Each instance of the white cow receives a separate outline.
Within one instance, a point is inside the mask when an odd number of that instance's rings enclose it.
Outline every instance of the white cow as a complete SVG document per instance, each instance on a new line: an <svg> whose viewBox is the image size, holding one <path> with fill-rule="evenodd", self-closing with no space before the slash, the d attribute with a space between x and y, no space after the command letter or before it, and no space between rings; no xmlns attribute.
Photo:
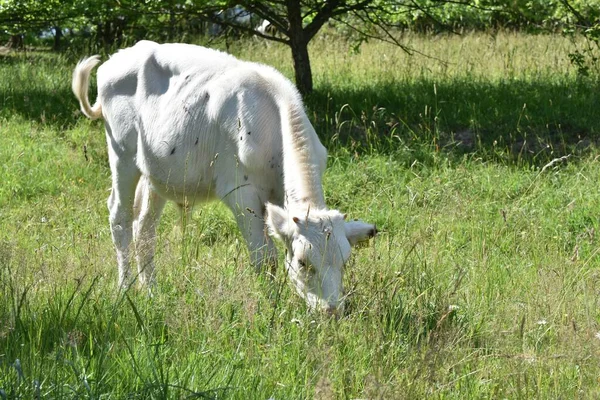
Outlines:
<svg viewBox="0 0 600 400"><path fill-rule="evenodd" d="M346 222L344 214L326 207L321 181L327 155L306 115L300 96L292 83L271 67L239 60L222 52L187 44L159 44L142 40L131 48L121 50L100 66L97 73L98 94L96 103L91 106L87 95L91 70L100 62L99 55L83 59L74 70L72 88L80 103L82 111L88 118L104 118L112 178L112 191L108 201L111 231L117 254L120 286L128 286L132 281L129 265L133 241L138 265L138 276L141 284L153 283L155 230L166 200L173 200L184 209L209 199L220 199L231 209L248 246L252 262L260 270L264 265L276 266L276 249L267 232L282 241L287 249L286 269L297 291L311 308L322 308L332 313L339 313L343 308L342 274L352 245L375 235L375 226L358 221Z"/></svg>

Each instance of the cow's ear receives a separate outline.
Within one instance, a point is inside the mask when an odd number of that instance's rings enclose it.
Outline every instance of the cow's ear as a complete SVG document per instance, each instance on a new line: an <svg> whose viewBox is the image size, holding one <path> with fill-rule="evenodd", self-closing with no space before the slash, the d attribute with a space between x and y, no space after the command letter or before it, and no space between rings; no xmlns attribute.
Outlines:
<svg viewBox="0 0 600 400"><path fill-rule="evenodd" d="M289 217L288 212L276 205L267 202L266 209L265 222L269 230L270 235L285 241L290 238L293 232L293 224L295 220Z"/></svg>
<svg viewBox="0 0 600 400"><path fill-rule="evenodd" d="M351 221L345 223L345 230L346 236L351 245L354 245L362 241L368 240L368 239L373 237L377 234L377 230L375 225L370 224L359 221Z"/></svg>

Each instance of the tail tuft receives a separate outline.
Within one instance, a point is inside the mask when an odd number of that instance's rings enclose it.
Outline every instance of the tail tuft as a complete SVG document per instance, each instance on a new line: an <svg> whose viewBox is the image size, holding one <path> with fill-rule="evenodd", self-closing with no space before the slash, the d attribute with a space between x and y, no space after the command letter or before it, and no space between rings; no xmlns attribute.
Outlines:
<svg viewBox="0 0 600 400"><path fill-rule="evenodd" d="M72 88L73 91L80 103L81 110L89 119L96 119L102 117L102 107L99 101L98 101L91 107L88 96L89 82L90 75L93 68L100 63L100 55L95 55L83 59L78 63L73 73Z"/></svg>

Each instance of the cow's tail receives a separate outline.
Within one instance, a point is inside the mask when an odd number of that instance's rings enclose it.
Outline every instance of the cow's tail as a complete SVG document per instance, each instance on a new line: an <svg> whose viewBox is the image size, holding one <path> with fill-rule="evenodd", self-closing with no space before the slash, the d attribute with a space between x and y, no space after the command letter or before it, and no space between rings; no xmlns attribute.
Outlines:
<svg viewBox="0 0 600 400"><path fill-rule="evenodd" d="M81 111L90 119L96 119L102 117L102 107L98 99L95 104L91 106L88 98L89 80L91 71L100 61L100 56L96 55L81 60L77 65L73 73L72 89L80 104Z"/></svg>

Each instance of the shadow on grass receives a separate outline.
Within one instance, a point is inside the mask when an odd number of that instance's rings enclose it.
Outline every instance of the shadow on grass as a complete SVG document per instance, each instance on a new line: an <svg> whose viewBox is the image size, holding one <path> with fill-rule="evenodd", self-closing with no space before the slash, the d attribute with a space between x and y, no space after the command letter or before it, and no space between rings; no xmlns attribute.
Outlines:
<svg viewBox="0 0 600 400"><path fill-rule="evenodd" d="M17 88L7 91L0 89L0 98L2 100L2 107L0 111L0 118L8 118L16 114L32 122L50 125L53 128L60 130L69 128L75 125L78 119L83 118L82 114L79 111L79 106L74 96L69 87L64 89L47 91L39 89L34 90L26 89L21 90Z"/></svg>
<svg viewBox="0 0 600 400"><path fill-rule="evenodd" d="M443 151L451 155L474 153L478 156L494 158L501 153L507 158L516 158L535 163L575 151L583 151L596 143L600 135L600 114L596 109L600 101L600 86L597 81L587 80L569 81L565 79L528 81L519 80L498 82L461 79L437 82L427 78L410 82L377 83L358 88L348 87L321 86L306 100L316 128L325 143L331 146L337 143L341 146L379 152L394 152L398 146L430 145L436 151Z"/></svg>
<svg viewBox="0 0 600 400"><path fill-rule="evenodd" d="M0 118L9 118L16 115L35 123L47 124L56 129L64 129L73 126L81 116L78 103L73 95L70 85L72 71L77 62L66 56L58 57L55 53L35 51L36 52L12 53L7 56L0 56L0 78L2 82L0 86ZM91 87L90 91L92 99L95 99L95 87ZM94 81L91 86L96 86Z"/></svg>

